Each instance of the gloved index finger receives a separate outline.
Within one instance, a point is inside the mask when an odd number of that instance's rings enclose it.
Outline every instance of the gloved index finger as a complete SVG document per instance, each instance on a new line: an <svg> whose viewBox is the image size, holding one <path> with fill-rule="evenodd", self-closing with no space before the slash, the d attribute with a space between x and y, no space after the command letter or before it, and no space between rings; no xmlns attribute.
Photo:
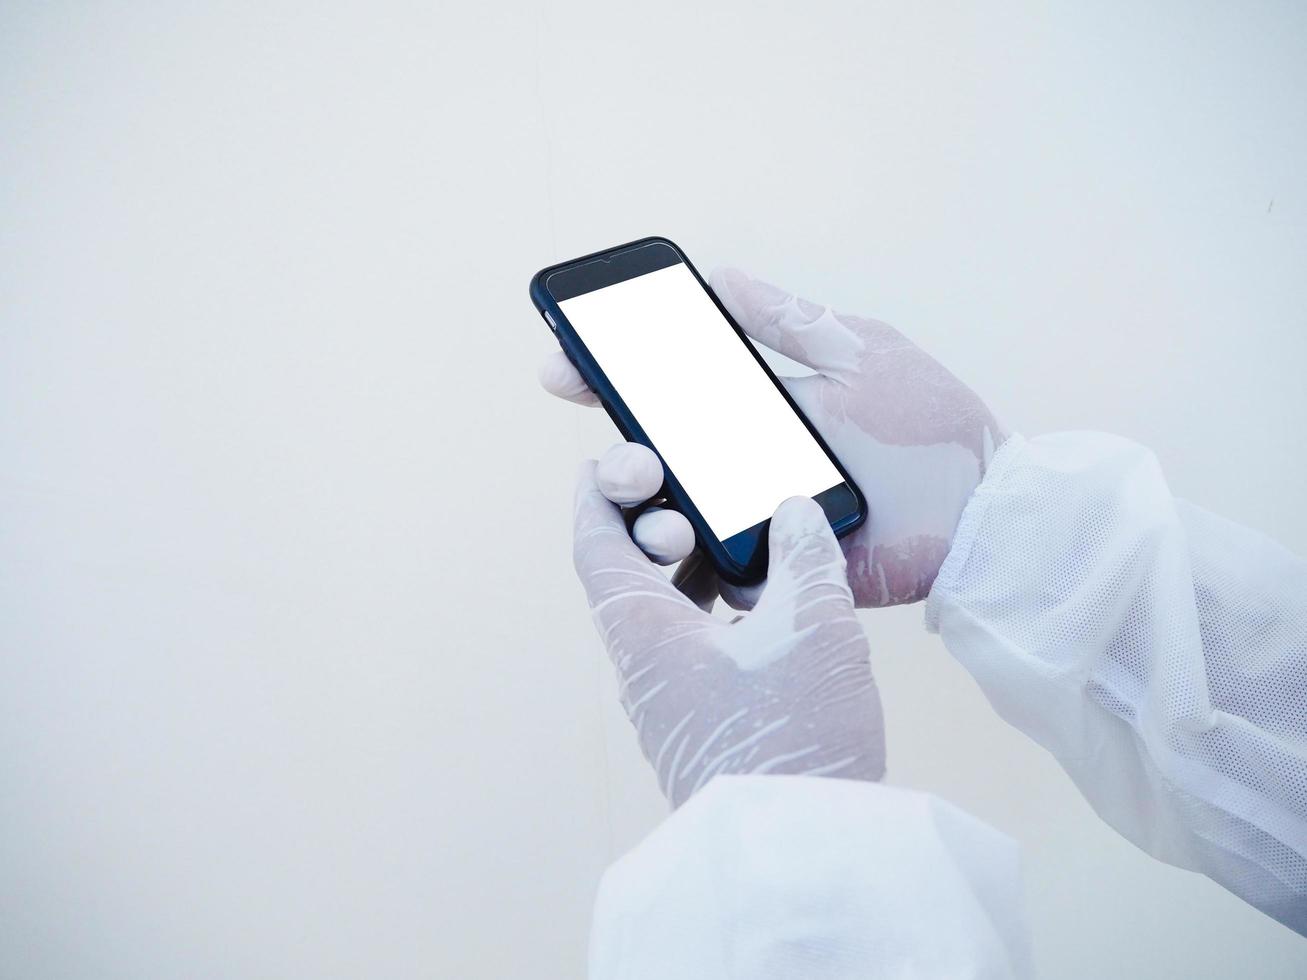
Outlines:
<svg viewBox="0 0 1307 980"><path fill-rule="evenodd" d="M600 400L589 387L576 368L560 349L547 354L538 368L538 379L545 390L557 397L585 406L597 406Z"/></svg>
<svg viewBox="0 0 1307 980"><path fill-rule="evenodd" d="M674 587L667 577L633 542L627 530L620 508L605 497L596 483L594 460L582 463L576 490L574 516L574 565L586 593L592 611L604 632L632 629L662 631L696 623L715 622Z"/></svg>
<svg viewBox="0 0 1307 980"><path fill-rule="evenodd" d="M599 461L596 468L596 482L601 492L610 500L622 506L630 506L642 503L654 497L664 482L664 472L662 462L658 456L644 445L636 443L620 443L610 448Z"/></svg>

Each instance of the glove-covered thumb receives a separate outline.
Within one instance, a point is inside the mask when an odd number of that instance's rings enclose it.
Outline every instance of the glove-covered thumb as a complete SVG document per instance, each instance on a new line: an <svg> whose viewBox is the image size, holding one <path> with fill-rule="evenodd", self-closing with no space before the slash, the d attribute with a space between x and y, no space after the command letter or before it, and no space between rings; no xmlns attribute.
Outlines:
<svg viewBox="0 0 1307 980"><path fill-rule="evenodd" d="M809 497L793 497L782 503L771 520L769 535L769 567L765 598L769 603L783 598L793 601L796 615L819 603L831 603L822 611L826 616L852 609L852 598L846 574L844 555L821 507Z"/></svg>

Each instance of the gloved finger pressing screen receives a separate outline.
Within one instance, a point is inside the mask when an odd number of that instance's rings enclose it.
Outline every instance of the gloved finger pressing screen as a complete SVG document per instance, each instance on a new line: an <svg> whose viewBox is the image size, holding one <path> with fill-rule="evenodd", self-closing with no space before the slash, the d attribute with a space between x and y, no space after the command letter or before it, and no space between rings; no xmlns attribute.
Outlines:
<svg viewBox="0 0 1307 980"><path fill-rule="evenodd" d="M619 508L601 491L595 463L583 466L576 494L574 560L598 628L618 673L620 698L667 798L678 805L719 773L791 773L877 780L884 772L884 737L880 702L871 671L866 638L856 617L840 548L819 505L803 497L783 502L770 523L768 583L755 609L731 624L710 615L679 591L631 540Z"/></svg>

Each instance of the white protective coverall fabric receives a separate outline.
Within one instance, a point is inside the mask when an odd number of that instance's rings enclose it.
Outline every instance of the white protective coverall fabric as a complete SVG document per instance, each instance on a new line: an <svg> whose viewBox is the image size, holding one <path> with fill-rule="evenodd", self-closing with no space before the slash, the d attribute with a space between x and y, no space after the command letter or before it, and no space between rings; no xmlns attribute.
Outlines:
<svg viewBox="0 0 1307 980"><path fill-rule="evenodd" d="M771 980L912 977L983 978L1027 977L1032 971L1022 908L1018 849L1014 842L956 808L929 795L860 781L799 776L719 776L606 872L597 897L591 937L591 980Z"/></svg>
<svg viewBox="0 0 1307 980"><path fill-rule="evenodd" d="M972 673L1000 715L1052 752L1101 816L1134 843L1163 861L1202 872L1287 926L1307 935L1307 563L1265 537L1172 497L1153 454L1134 442L1098 433L1064 433L1026 441L1014 436L1000 449L967 506L926 608L927 627L938 631L953 655Z"/></svg>

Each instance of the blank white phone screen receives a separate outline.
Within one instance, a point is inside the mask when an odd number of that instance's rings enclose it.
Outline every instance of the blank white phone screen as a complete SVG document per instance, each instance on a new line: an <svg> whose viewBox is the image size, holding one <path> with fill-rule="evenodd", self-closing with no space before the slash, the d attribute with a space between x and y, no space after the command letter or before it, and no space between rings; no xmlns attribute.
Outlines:
<svg viewBox="0 0 1307 980"><path fill-rule="evenodd" d="M562 311L718 538L724 540L769 518L780 503L791 496L812 496L843 483L843 478L685 264L680 263L561 301Z"/></svg>

